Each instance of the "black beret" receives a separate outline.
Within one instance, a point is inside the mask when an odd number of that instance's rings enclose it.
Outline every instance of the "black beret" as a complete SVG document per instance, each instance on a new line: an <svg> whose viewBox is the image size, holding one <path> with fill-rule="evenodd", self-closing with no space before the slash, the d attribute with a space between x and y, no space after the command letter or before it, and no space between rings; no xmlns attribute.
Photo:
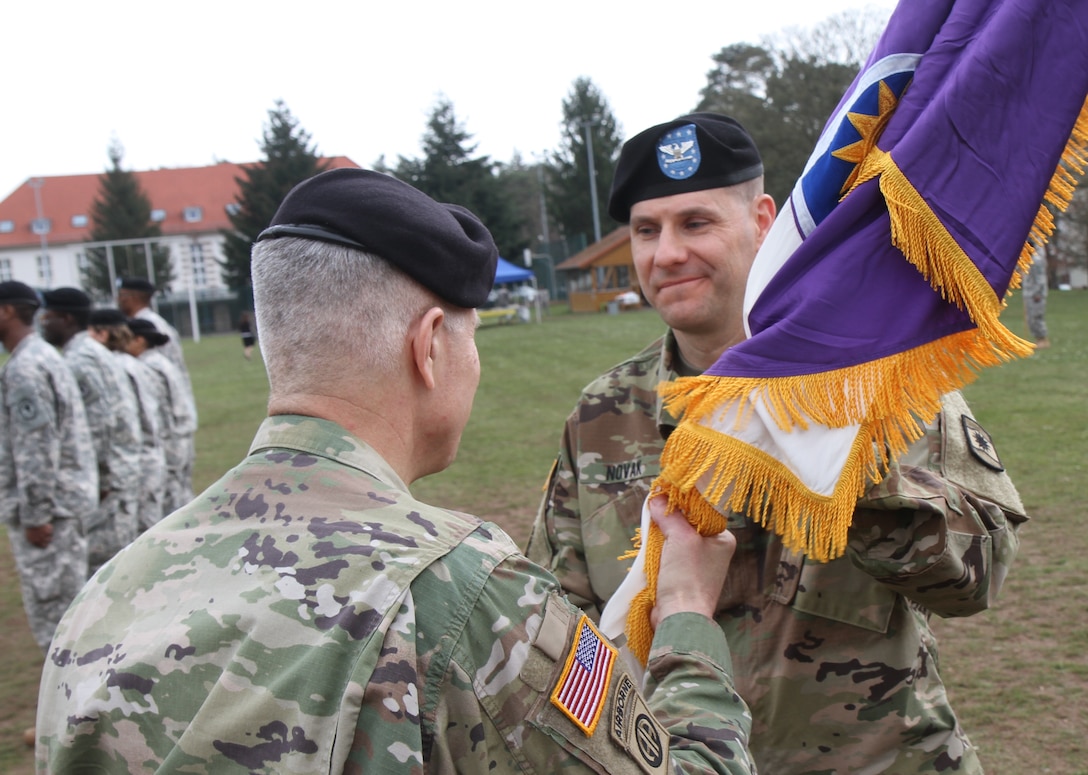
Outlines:
<svg viewBox="0 0 1088 775"><path fill-rule="evenodd" d="M623 145L617 164L608 206L608 213L616 222L629 223L631 205L644 200L708 189L732 186L755 178L763 174L762 161L754 142L745 129L734 119L720 114L700 112L682 116L639 133Z"/></svg>
<svg viewBox="0 0 1088 775"><path fill-rule="evenodd" d="M99 308L91 311L88 321L89 325L96 326L107 326L122 325L127 323L127 318L121 310L114 308Z"/></svg>
<svg viewBox="0 0 1088 775"><path fill-rule="evenodd" d="M129 318L126 322L133 335L144 338L151 347L157 347L162 345L169 341L169 336L158 331L151 321L141 318Z"/></svg>
<svg viewBox="0 0 1088 775"><path fill-rule="evenodd" d="M89 311L93 305L90 296L80 289L71 287L63 287L53 290L47 290L42 293L45 308L62 312L76 312Z"/></svg>
<svg viewBox="0 0 1088 775"><path fill-rule="evenodd" d="M17 281L4 281L0 283L0 304L21 304L30 305L36 308L41 306L41 301L34 289L24 283Z"/></svg>
<svg viewBox="0 0 1088 775"><path fill-rule="evenodd" d="M407 183L378 172L354 168L326 171L295 186L281 203L269 227L259 234L257 241L293 236L352 247L382 258L449 303L466 308L481 307L493 287L499 253L491 235L475 215L459 205L439 203Z"/></svg>
<svg viewBox="0 0 1088 775"><path fill-rule="evenodd" d="M155 287L148 279L141 277L122 277L117 280L117 287L121 289L131 290L151 294L155 293Z"/></svg>

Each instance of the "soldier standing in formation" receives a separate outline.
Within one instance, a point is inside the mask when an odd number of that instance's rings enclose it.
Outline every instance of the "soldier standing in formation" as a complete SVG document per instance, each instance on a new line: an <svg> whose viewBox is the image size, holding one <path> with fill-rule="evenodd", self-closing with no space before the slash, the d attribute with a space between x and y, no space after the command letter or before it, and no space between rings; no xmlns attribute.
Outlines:
<svg viewBox="0 0 1088 775"><path fill-rule="evenodd" d="M183 378L172 362L158 350L168 342L168 337L156 329L150 321L140 318L129 318L126 323L131 335L126 345L127 353L136 358L154 374L160 411L159 420L163 432L166 475L164 482L162 508L165 516L192 500L192 464L194 457L194 439L196 420L191 399L187 396Z"/></svg>
<svg viewBox="0 0 1088 775"><path fill-rule="evenodd" d="M98 506L98 468L84 408L76 382L61 356L36 334L33 320L40 303L35 291L19 281L0 282L0 340L11 356L0 372L0 518L6 524L21 585L23 601L33 635L43 652L47 651L58 621L87 578L87 547L82 524Z"/></svg>
<svg viewBox="0 0 1088 775"><path fill-rule="evenodd" d="M1019 496L959 393L945 396L943 410L922 439L857 504L846 556L827 563L814 563L784 548L780 539L741 512L728 515L728 525L739 541L729 581L715 616L733 651L738 689L754 713L752 752L760 771L780 775L817 772L981 772L977 755L954 716L939 673L930 616L965 616L986 608L996 596L1018 547L1017 528L1026 518ZM761 159L749 134L729 117L699 112L651 128L630 139L622 148L610 197L609 215L629 225L634 265L643 294L670 327L665 336L587 385L569 419L528 549L528 556L553 571L572 600L596 617L622 581L632 561L616 559L630 549L643 502L657 473L665 439L679 421L662 407L656 388L661 382L702 373L744 336L743 303L747 274L776 213L773 201L763 193ZM675 131L695 133L685 158L698 161L681 174L668 166Z"/></svg>
<svg viewBox="0 0 1088 775"><path fill-rule="evenodd" d="M172 442L172 438L164 432L165 420L160 423L161 407L159 398L161 391L158 374L138 359L128 354L126 348L132 337L124 314L116 309L97 309L91 312L88 329L91 336L110 351L127 374L137 402L141 434L139 523L136 529L141 533L162 518L166 471L164 446Z"/></svg>
<svg viewBox="0 0 1088 775"><path fill-rule="evenodd" d="M749 773L747 713L732 687L727 642L710 617L734 549L730 534L701 539L679 514L655 513L665 535L646 700L642 698L609 642L561 595L551 575L526 560L497 525L419 502L407 488L420 477L443 470L453 461L479 379L475 311L492 287L498 251L485 227L464 208L440 204L389 175L344 168L320 174L293 189L253 249L253 287L270 384L269 412L246 459L193 502L150 529L87 585L59 627L39 698L38 772L65 771L79 763L107 772L182 768L195 773L289 771L543 773L667 771ZM693 564L707 570L694 580L686 572Z"/></svg>
<svg viewBox="0 0 1088 775"><path fill-rule="evenodd" d="M61 288L43 293L44 309L39 318L43 336L50 344L59 347L79 387L97 458L100 494L98 507L84 518L84 528L88 543L89 574L93 574L107 560L134 539L137 532L140 485L140 448L141 444L138 407L129 379L121 366L107 349L91 338L86 329L93 304L89 296L77 288Z"/></svg>

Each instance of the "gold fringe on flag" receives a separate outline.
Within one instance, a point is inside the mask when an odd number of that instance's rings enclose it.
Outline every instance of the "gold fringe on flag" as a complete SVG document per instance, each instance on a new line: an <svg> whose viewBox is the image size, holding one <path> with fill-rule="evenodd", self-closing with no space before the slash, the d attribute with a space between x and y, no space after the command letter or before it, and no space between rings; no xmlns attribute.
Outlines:
<svg viewBox="0 0 1088 775"><path fill-rule="evenodd" d="M1010 332L998 319L1006 301L999 296L887 153L874 147L863 163L855 185L877 176L891 217L891 241L945 299L965 310L978 328L948 336L913 349L870 362L819 374L766 379L699 376L679 379L658 387L672 415L684 417L665 446L651 495L666 494L671 508L680 508L700 533L708 536L725 530L727 510L748 513L754 521L781 536L786 547L821 562L843 555L856 503L869 485L880 482L890 461L904 453L923 433L921 425L939 412L941 396L972 382L980 369L1032 354L1033 346ZM806 428L810 422L833 428L859 426L859 431L832 496L811 492L781 461L707 425L735 408L738 427L747 421L757 400L767 407L780 429ZM1024 244L1009 288L1017 287L1035 252L1053 234L1054 222L1048 205L1064 212L1088 163L1088 104L1086 100ZM663 535L651 521L649 534L638 537L646 543L644 568L648 585L631 602L626 631L630 650L645 665L652 640L650 613L653 608Z"/></svg>

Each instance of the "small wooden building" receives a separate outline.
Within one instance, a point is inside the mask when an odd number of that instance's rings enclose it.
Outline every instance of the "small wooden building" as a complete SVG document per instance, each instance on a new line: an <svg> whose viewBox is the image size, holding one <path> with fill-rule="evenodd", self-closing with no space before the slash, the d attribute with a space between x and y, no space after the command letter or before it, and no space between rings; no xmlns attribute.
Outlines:
<svg viewBox="0 0 1088 775"><path fill-rule="evenodd" d="M596 312L606 310L608 304L622 294L632 292L641 295L637 277L633 264L629 227L625 225L606 235L600 240L560 263L555 268L562 276L561 282L566 282L571 312Z"/></svg>

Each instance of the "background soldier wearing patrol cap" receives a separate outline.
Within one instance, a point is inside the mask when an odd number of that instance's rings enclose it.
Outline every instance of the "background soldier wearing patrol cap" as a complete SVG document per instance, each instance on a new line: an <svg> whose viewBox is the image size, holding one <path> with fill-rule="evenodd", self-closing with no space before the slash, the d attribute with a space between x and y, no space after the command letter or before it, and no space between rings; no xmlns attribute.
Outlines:
<svg viewBox="0 0 1088 775"><path fill-rule="evenodd" d="M108 349L127 375L137 403L141 439L140 456L140 488L137 531L141 532L159 521L164 516L163 507L166 472L164 445L172 440L164 435L160 421L161 409L160 398L161 388L157 374L139 359L128 354L126 348L133 336L127 325L127 319L120 309L94 309L89 317L88 331L91 337Z"/></svg>
<svg viewBox="0 0 1088 775"><path fill-rule="evenodd" d="M148 368L154 376L160 412L159 421L164 444L165 474L162 497L162 514L169 514L188 503L192 498L192 466L194 458L194 439L196 428L196 418L192 404L186 392L183 378L174 365L159 349L168 343L168 337L156 329L150 321L142 318L128 318L125 323L131 335L126 341L126 352Z"/></svg>
<svg viewBox="0 0 1088 775"><path fill-rule="evenodd" d="M728 525L739 541L730 578L715 615L732 649L738 689L753 712L752 753L761 773L980 772L979 760L952 712L940 675L929 615L964 616L986 608L996 595L1018 547L1017 528L1026 518L1020 499L997 458L971 442L984 436L958 393L946 396L942 413L919 442L857 504L846 557L821 565L785 550L779 538L741 513L729 514ZM647 129L623 145L611 193L609 215L630 225L633 259L642 292L669 326L665 336L587 385L566 423L558 455L527 551L529 557L553 571L572 600L596 618L622 581L631 563L617 560L631 545L643 502L656 475L665 439L679 421L664 409L655 389L659 383L701 373L744 337L743 304L747 275L776 214L773 201L763 193L761 160L753 140L737 122L724 116L699 112Z"/></svg>
<svg viewBox="0 0 1088 775"><path fill-rule="evenodd" d="M0 340L12 356L0 371L0 518L6 523L22 588L23 601L33 635L43 651L47 651L58 621L87 578L87 549L81 522L98 504L98 471L84 410L76 382L61 356L38 336L34 328L34 316L40 302L32 288L15 281L0 282Z"/></svg>
<svg viewBox="0 0 1088 775"><path fill-rule="evenodd" d="M74 288L60 288L43 292L44 308L39 320L43 336L49 343L59 347L79 386L96 455L99 474L99 501L97 507L83 516L85 533L88 543L88 573L93 574L107 560L134 539L137 533L140 484L140 457L141 441L138 405L126 373L109 351L91 337L86 330L92 307L91 299L84 291Z"/></svg>
<svg viewBox="0 0 1088 775"><path fill-rule="evenodd" d="M647 772L683 771L748 772L746 710L732 689L727 642L710 618L734 547L730 534L701 539L679 514L655 514L665 535L647 699L642 698L608 642L561 596L551 575L526 560L498 526L414 500L407 487L415 480L451 465L470 412L480 372L475 336L477 313L493 284L498 250L484 226L464 208L438 204L407 184L374 172L343 168L304 181L289 194L252 251L255 302L270 382L269 414L244 461L189 505L152 527L88 584L61 624L42 684L39 706L39 771L58 771L93 762L103 771L183 768L192 772ZM709 569L696 580L683 573L694 563Z"/></svg>

